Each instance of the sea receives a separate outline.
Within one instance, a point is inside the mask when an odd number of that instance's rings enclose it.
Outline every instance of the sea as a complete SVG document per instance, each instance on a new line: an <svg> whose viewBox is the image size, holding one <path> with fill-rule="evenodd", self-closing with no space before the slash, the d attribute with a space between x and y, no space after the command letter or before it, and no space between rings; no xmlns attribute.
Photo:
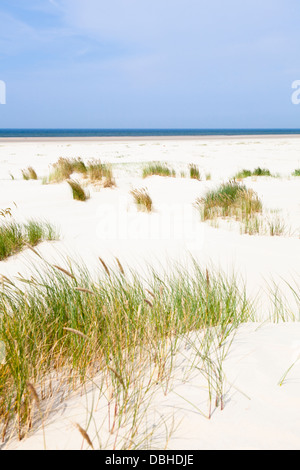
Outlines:
<svg viewBox="0 0 300 470"><path fill-rule="evenodd" d="M151 137L202 136L225 136L278 135L300 135L300 129L0 129L0 138L51 138L94 137Z"/></svg>

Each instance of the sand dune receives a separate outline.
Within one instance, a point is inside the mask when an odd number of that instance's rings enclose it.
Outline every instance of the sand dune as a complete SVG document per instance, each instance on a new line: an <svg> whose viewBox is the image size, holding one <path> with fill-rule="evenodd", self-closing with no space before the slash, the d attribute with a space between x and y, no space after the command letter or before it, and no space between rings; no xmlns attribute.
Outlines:
<svg viewBox="0 0 300 470"><path fill-rule="evenodd" d="M300 165L300 137L257 137L252 138L115 140L0 142L0 208L12 207L15 220L34 218L46 219L60 228L60 241L42 243L37 249L47 261L59 263L65 255L75 259L82 259L91 270L97 268L99 255L110 265L118 257L124 264L143 274L148 264L159 270L178 262L188 266L192 255L204 268L212 266L227 273L235 272L246 286L248 295L257 301L257 321L240 326L234 337L230 351L224 363L225 383L225 408L214 412L210 420L202 416L207 412L207 386L201 374L195 368L183 379L192 361L193 348L187 346L198 341L193 335L183 341L174 361L171 383L166 396L161 388L152 394L147 426L154 426L151 441L154 448L184 449L299 449L300 433L300 360L291 370L282 386L278 385L283 375L300 355L300 328L297 322L270 324L271 305L268 287L274 281L286 295L291 295L286 282L299 284L300 246L300 178L290 176ZM220 222L216 224L203 223L194 205L195 200L245 168L252 170L258 166L269 169L276 177L250 177L244 181L246 186L256 191L262 201L266 219L276 217L285 225L285 233L280 236L241 234L239 225ZM113 445L105 427L99 425L105 420L107 403L98 400L96 388L89 383L85 395L75 394L54 406L44 428L48 449L77 449L89 447L73 424L78 422L85 430L89 413L94 412L88 430L95 447ZM89 187L91 198L85 203L74 201L67 183L43 185L41 179L49 173L50 166L61 157L80 157L85 161L97 158L112 165L117 187L112 189ZM20 272L25 276L37 261L35 254L27 250L0 263L0 274L10 277ZM167 162L177 173L177 178L150 177L144 180L142 176L143 165L151 161ZM138 212L129 191L138 187L147 189L153 200L154 211L150 214ZM37 449L44 447L44 436L42 428L33 431L20 443L13 439L4 448ZM181 172L188 174L189 163L198 164L202 177L201 181L180 177ZM35 169L40 179L36 181L23 181L21 170L29 166ZM104 429L100 442L98 429ZM204 178L210 172L211 179ZM300 312L295 311L298 321ZM167 423L164 427L161 418Z"/></svg>

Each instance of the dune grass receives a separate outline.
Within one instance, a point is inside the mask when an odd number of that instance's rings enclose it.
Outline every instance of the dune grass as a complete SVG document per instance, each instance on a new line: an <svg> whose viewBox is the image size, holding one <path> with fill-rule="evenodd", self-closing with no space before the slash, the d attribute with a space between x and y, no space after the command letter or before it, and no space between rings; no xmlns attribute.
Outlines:
<svg viewBox="0 0 300 470"><path fill-rule="evenodd" d="M153 203L151 198L149 194L145 188L141 188L143 189L136 189L131 191L130 193L133 197L136 204L139 210L149 212L151 212L153 207Z"/></svg>
<svg viewBox="0 0 300 470"><path fill-rule="evenodd" d="M112 166L110 165L105 164L104 166L103 164L103 176L104 180L103 185L104 188L112 188L116 186L116 182L114 177L113 175Z"/></svg>
<svg viewBox="0 0 300 470"><path fill-rule="evenodd" d="M237 179L243 179L249 177L253 176L252 175L252 171L245 169L244 169L240 171L235 175L236 180Z"/></svg>
<svg viewBox="0 0 300 470"><path fill-rule="evenodd" d="M85 266L67 264L67 268L44 263L39 270L34 268L29 279L20 276L17 280L3 278L0 287L0 341L5 345L6 353L5 363L0 366L0 424L3 439L9 430L16 432L20 440L32 426L34 415L32 407L32 389L27 384L37 384L41 400L47 401L52 393L52 381L64 373L71 389L79 383L83 383L101 371L109 375L114 396L119 398L117 404L118 414L131 404L133 386L140 396L144 396L143 389L138 392L137 375L152 368L149 380L155 385L167 380L168 374L167 360L173 357L176 340L191 331L207 331L216 328L224 342L229 330L250 319L253 311L244 291L238 287L235 278L228 279L220 273L204 272L196 262L189 271L180 266L175 267L171 274L159 274L150 268L146 279L132 271L127 272L118 260L118 270L112 269L101 260L99 277L92 275ZM171 341L174 346L171 356L167 352Z"/></svg>
<svg viewBox="0 0 300 470"><path fill-rule="evenodd" d="M67 180L67 182L69 185L72 191L73 199L78 201L82 201L84 202L88 200L90 196L89 195L87 191L81 186L79 182L69 179L71 180Z"/></svg>
<svg viewBox="0 0 300 470"><path fill-rule="evenodd" d="M12 221L1 223L0 228L0 261L1 261L19 252L28 245L33 247L43 241L49 240L48 241L57 239L57 231L52 225L46 222L41 222L34 220L29 220L27 223L23 224Z"/></svg>
<svg viewBox="0 0 300 470"><path fill-rule="evenodd" d="M240 171L235 175L235 179L242 179L253 176L272 176L270 170L263 168L258 167L252 171L248 170L249 169L244 169Z"/></svg>
<svg viewBox="0 0 300 470"><path fill-rule="evenodd" d="M162 164L158 162L156 163L150 163L146 166L143 169L143 178L146 178L154 175L166 177L176 177L176 173L174 169L168 167L167 164Z"/></svg>
<svg viewBox="0 0 300 470"><path fill-rule="evenodd" d="M195 179L200 181L201 179L200 171L199 170L198 166L194 164L190 164L189 167L190 177L191 179Z"/></svg>
<svg viewBox="0 0 300 470"><path fill-rule="evenodd" d="M198 198L195 203L195 207L199 210L203 221L210 221L214 223L220 218L237 221L240 225L240 234L261 235L274 237L283 236L293 236L293 234L283 218L278 215L277 211L263 211L262 203L257 194L251 189L249 189L244 185L234 180L227 183L223 184L218 188L207 192L202 198Z"/></svg>
<svg viewBox="0 0 300 470"><path fill-rule="evenodd" d="M8 217L12 217L12 209L10 208L6 208L4 209L0 209L0 217L6 218Z"/></svg>
<svg viewBox="0 0 300 470"><path fill-rule="evenodd" d="M26 180L37 180L38 178L36 171L31 167L27 167L29 168L22 170L23 179Z"/></svg>
<svg viewBox="0 0 300 470"><path fill-rule="evenodd" d="M69 159L61 157L57 162L53 164L53 168L47 180L48 183L59 183L69 179L71 175L75 172L83 174L86 174L87 170L85 165L83 161L79 158L75 158Z"/></svg>
<svg viewBox="0 0 300 470"><path fill-rule="evenodd" d="M97 183L102 182L104 188L110 188L116 186L116 183L113 174L112 166L109 164L104 164L99 160L94 160L87 162L87 172L86 176L91 183Z"/></svg>
<svg viewBox="0 0 300 470"><path fill-rule="evenodd" d="M104 174L104 166L101 162L100 160L92 160L90 161L89 161L87 166L88 168L87 175L92 182L102 181Z"/></svg>
<svg viewBox="0 0 300 470"><path fill-rule="evenodd" d="M272 176L271 172L270 171L270 170L263 168L258 167L258 168L255 169L252 173L253 176Z"/></svg>
<svg viewBox="0 0 300 470"><path fill-rule="evenodd" d="M249 189L235 181L231 181L223 184L215 190L208 191L204 197L200 198L196 201L196 207L198 207L201 213L202 220L214 219L216 217L231 217L241 221L247 221L255 214L262 212L262 204L257 195L253 190Z"/></svg>
<svg viewBox="0 0 300 470"><path fill-rule="evenodd" d="M71 175L75 172L91 183L97 183L102 182L105 188L112 187L116 185L111 165L104 164L99 160L94 159L89 161L85 164L81 158L71 158L69 159L61 157L53 166L53 168L48 178L44 178L44 184L51 183L59 183L70 179Z"/></svg>

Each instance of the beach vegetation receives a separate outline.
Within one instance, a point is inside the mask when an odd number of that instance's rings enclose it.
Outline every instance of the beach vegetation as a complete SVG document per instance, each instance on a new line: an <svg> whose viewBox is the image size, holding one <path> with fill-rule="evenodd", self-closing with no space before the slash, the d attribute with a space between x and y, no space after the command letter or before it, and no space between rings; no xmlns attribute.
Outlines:
<svg viewBox="0 0 300 470"><path fill-rule="evenodd" d="M235 181L231 181L223 184L216 189L211 190L206 193L204 197L197 199L196 206L200 210L201 216L203 221L216 218L216 217L233 218L242 221L248 220L252 215L262 212L262 204L256 193L251 189L247 189L246 186L240 184Z"/></svg>
<svg viewBox="0 0 300 470"><path fill-rule="evenodd" d="M60 157L58 161L52 165L52 170L47 180L48 183L59 183L64 181L70 178L73 173L78 173L82 175L86 175L87 169L85 164L81 158L66 158Z"/></svg>
<svg viewBox="0 0 300 470"><path fill-rule="evenodd" d="M26 169L22 170L23 179L26 180L37 180L38 178L36 171L31 166Z"/></svg>
<svg viewBox="0 0 300 470"><path fill-rule="evenodd" d="M31 246L32 247L44 241L54 240L58 238L57 231L50 223L37 221L32 219L27 222L22 224L14 221L5 222L0 224L0 261L1 261L13 255L18 253L27 246Z"/></svg>
<svg viewBox="0 0 300 470"><path fill-rule="evenodd" d="M138 210L139 210L147 212L151 212L153 208L153 203L151 198L147 190L148 189L143 188L141 189L135 189L130 192L134 199L136 206L137 204Z"/></svg>
<svg viewBox="0 0 300 470"><path fill-rule="evenodd" d="M90 180L92 182L102 181L104 174L104 166L100 160L94 160L96 159L89 161L87 164L87 176Z"/></svg>
<svg viewBox="0 0 300 470"><path fill-rule="evenodd" d="M53 164L53 168L49 176L43 179L43 184L52 183L59 183L70 179L72 174L76 173L86 180L90 183L97 183L101 182L105 188L112 187L116 185L111 165L104 164L99 160L94 159L84 163L81 158L75 158L69 159L61 157L57 162Z"/></svg>
<svg viewBox="0 0 300 470"><path fill-rule="evenodd" d="M89 198L90 197L88 193L82 186L79 182L78 182L74 180L70 179L66 181L69 185L72 191L73 199L79 201L87 201Z"/></svg>
<svg viewBox="0 0 300 470"><path fill-rule="evenodd" d="M0 424L3 441L15 432L20 440L29 432L36 421L35 409L32 405L33 396L38 400L40 410L44 409L53 394L56 382L64 380L65 394L101 373L110 387L109 407L115 409L115 415L109 414L109 430L119 429L128 410L133 410L132 428L136 431L130 436L136 438L138 409L144 400L133 401L133 397L144 397L146 391L162 383L166 392L171 375L173 358L181 339L188 333L198 331L205 336L198 351L197 366L206 373L210 386L210 393L216 392L216 406L224 407L222 387L224 379L219 371L225 353L222 347L231 331L252 318L253 308L246 296L243 288L239 287L234 277L228 278L221 273L205 271L194 261L192 268L174 267L171 273L157 273L151 268L145 278L126 268L116 270L108 266L95 278L84 265L76 265L67 260L63 266L44 263L39 254L40 268L33 268L31 274L25 278L20 274L16 280L3 277L0 287L0 340L5 345L6 353L5 360L0 367ZM219 356L216 361L209 355L215 337ZM141 385L140 378L148 377L145 385ZM132 445L132 439L126 443L127 447Z"/></svg>
<svg viewBox="0 0 300 470"><path fill-rule="evenodd" d="M268 223L269 231L270 236L282 236L287 234L288 232L286 225L283 219L278 216L275 216L277 217L271 219L266 223Z"/></svg>
<svg viewBox="0 0 300 470"><path fill-rule="evenodd" d="M252 172L250 170L244 169L240 171L235 175L235 177L233 178L238 179L242 179L252 176Z"/></svg>
<svg viewBox="0 0 300 470"><path fill-rule="evenodd" d="M156 163L150 163L146 166L143 169L143 178L146 178L154 175L166 177L176 177L176 173L174 169L168 167L167 164L163 164L158 162Z"/></svg>
<svg viewBox="0 0 300 470"><path fill-rule="evenodd" d="M263 168L257 167L259 168L254 169L254 171L252 173L253 176L272 176L272 175L269 169Z"/></svg>
<svg viewBox="0 0 300 470"><path fill-rule="evenodd" d="M246 169L244 169L240 171L236 174L234 178L237 179L242 179L253 176L272 176L271 171L265 168L256 167L253 171Z"/></svg>
<svg viewBox="0 0 300 470"><path fill-rule="evenodd" d="M189 166L190 176L191 179L195 179L200 181L201 179L200 172L198 166L194 164L190 164Z"/></svg>
<svg viewBox="0 0 300 470"><path fill-rule="evenodd" d="M103 183L103 188L110 188L116 186L116 183L113 174L112 165L108 164L104 164L99 160L94 160L87 162L87 177L91 183Z"/></svg>
<svg viewBox="0 0 300 470"><path fill-rule="evenodd" d="M12 209L10 208L6 208L4 209L0 209L0 217L6 218L7 217L12 217Z"/></svg>
<svg viewBox="0 0 300 470"><path fill-rule="evenodd" d="M103 187L106 188L111 188L116 186L116 182L114 177L113 175L112 166L107 164L105 164L103 170L103 178L104 176Z"/></svg>

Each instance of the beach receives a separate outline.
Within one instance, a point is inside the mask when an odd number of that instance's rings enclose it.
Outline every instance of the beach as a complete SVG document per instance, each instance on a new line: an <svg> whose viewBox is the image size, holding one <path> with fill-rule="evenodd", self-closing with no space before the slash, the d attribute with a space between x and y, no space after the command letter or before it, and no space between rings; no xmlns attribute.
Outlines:
<svg viewBox="0 0 300 470"><path fill-rule="evenodd" d="M143 426L151 427L152 432L146 444L140 438L137 448L183 449L300 449L300 425L299 393L300 389L300 311L294 293L299 293L300 237L300 178L292 175L300 166L300 136L258 136L124 138L0 139L1 209L11 208L13 219L22 222L31 219L47 220L57 228L59 236L57 241L45 241L32 250L28 248L0 262L0 274L8 279L30 276L39 263L39 256L48 263L68 269L68 260L82 262L92 273L101 268L99 257L108 266L118 267L116 258L126 270L134 270L141 277L146 276L150 267L159 273L172 271L174 265L184 266L189 271L195 259L204 272L211 270L236 277L238 284L255 304L255 318L240 325L228 335L230 347L222 365L224 376L224 403L207 418L207 381L195 365L195 345L201 344L201 333L192 332L180 338L167 388L163 382L150 394L149 408L145 407L140 434L147 433ZM59 391L53 392L47 418L38 421L20 443L14 434L3 445L3 449L43 449L46 441L46 449L78 449L91 447L73 423L86 430L95 448L113 448L122 433L115 440L107 429L105 396L100 397L97 382L101 377L97 376L62 399ZM210 221L203 221L195 202L222 184L235 179L257 194L262 204L261 231L246 233L242 222L218 217ZM84 162L99 160L112 168L115 186L106 188L89 182L78 175L71 176L83 184L89 194L88 201L74 201L68 182L48 184L47 178L58 159L80 158ZM165 164L176 172L176 177L152 176L143 179L143 167L153 162ZM131 193L136 188L146 189L153 201L152 213L138 210ZM289 306L285 318L274 311L273 289L280 293ZM235 177L242 169L252 171L258 168L270 170L271 176ZM22 170L33 167L38 176L38 180L24 180ZM201 174L197 180L189 178L190 165L196 166ZM98 427L103 422L103 436Z"/></svg>

